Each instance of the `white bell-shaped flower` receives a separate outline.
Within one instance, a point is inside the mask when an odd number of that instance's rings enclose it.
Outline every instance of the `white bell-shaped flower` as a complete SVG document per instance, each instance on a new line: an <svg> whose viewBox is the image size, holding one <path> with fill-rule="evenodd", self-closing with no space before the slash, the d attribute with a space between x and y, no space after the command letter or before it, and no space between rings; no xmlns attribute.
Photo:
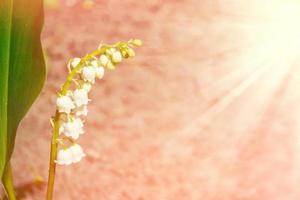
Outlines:
<svg viewBox="0 0 300 200"><path fill-rule="evenodd" d="M109 60L109 61L106 67L111 70L114 70L115 68L114 64Z"/></svg>
<svg viewBox="0 0 300 200"><path fill-rule="evenodd" d="M84 89L76 89L73 94L73 98L74 102L77 107L84 105L87 105L89 101L88 96L88 92Z"/></svg>
<svg viewBox="0 0 300 200"><path fill-rule="evenodd" d="M116 51L114 52L113 52L112 56L112 60L114 63L118 63L122 61L122 55L120 51Z"/></svg>
<svg viewBox="0 0 300 200"><path fill-rule="evenodd" d="M71 67L74 68L80 63L81 59L79 58L73 58L71 62Z"/></svg>
<svg viewBox="0 0 300 200"><path fill-rule="evenodd" d="M61 126L60 132L64 134L65 136L73 138L75 140L79 138L79 135L84 133L83 128L83 123L81 119L79 118L75 118L74 120L67 122L62 123Z"/></svg>
<svg viewBox="0 0 300 200"><path fill-rule="evenodd" d="M86 81L91 82L89 83L94 83L95 81L95 79L96 75L95 70L93 66L86 66L88 67L84 67L81 72L82 78Z"/></svg>
<svg viewBox="0 0 300 200"><path fill-rule="evenodd" d="M95 72L96 78L99 78L100 79L104 77L104 73L105 73L104 67L100 66L101 67L95 67Z"/></svg>
<svg viewBox="0 0 300 200"><path fill-rule="evenodd" d="M75 114L77 117L82 116L87 116L88 112L87 105L84 105L75 109Z"/></svg>
<svg viewBox="0 0 300 200"><path fill-rule="evenodd" d="M62 113L63 112L68 114L72 111L71 110L75 108L74 102L72 100L69 96L61 96L57 98L57 103L56 101L58 111Z"/></svg>
<svg viewBox="0 0 300 200"><path fill-rule="evenodd" d="M83 83L81 86L81 89L84 89L87 93L90 92L92 86L91 83L85 82L87 83Z"/></svg>
<svg viewBox="0 0 300 200"><path fill-rule="evenodd" d="M103 54L99 57L100 64L103 66L106 66L109 62L109 60L107 56Z"/></svg>
<svg viewBox="0 0 300 200"><path fill-rule="evenodd" d="M97 60L93 60L92 62L91 60L91 65L94 67L98 67L99 65L99 61Z"/></svg>
<svg viewBox="0 0 300 200"><path fill-rule="evenodd" d="M70 165L73 161L73 153L69 150L71 149L60 149L58 152L56 161L55 162L60 165Z"/></svg>
<svg viewBox="0 0 300 200"><path fill-rule="evenodd" d="M73 144L70 148L70 150L72 154L72 162L75 163L79 162L84 156L85 158L85 153L83 151L82 147L78 144Z"/></svg>

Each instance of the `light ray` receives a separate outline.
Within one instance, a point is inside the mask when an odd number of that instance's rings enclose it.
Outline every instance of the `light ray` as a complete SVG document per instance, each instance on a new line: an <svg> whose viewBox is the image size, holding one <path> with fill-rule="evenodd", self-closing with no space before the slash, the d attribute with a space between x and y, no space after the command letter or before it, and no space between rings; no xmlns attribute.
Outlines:
<svg viewBox="0 0 300 200"><path fill-rule="evenodd" d="M254 59L254 63L259 63L259 60L265 60L264 64L259 64L249 73L251 74L246 73L246 78L237 85L232 88L228 93L223 96L220 96L220 100L212 106L208 108L205 112L201 113L182 129L178 131L178 137L188 134L191 135L198 134L201 129L208 124L213 125L212 120L223 112L227 108L253 84L258 81L263 74L269 73L270 78L262 81L270 81L271 87L266 88L273 91L266 92L269 94L276 90L280 85L281 80L287 75L294 60L299 56L300 48L300 28L295 27L296 22L300 21L300 2L288 1L278 1L278 3L271 8L271 13L269 7L263 8L259 8L259 14L258 18L263 16L263 20L268 20L263 27L259 27L262 34L261 38L257 42L257 46L252 53ZM214 93L209 91L215 91L216 88L222 88L229 80L240 77L243 71L248 69L253 68L253 63L249 62L247 66L231 72L226 76L215 84L207 89L206 92L213 97ZM261 98L268 98L266 95ZM197 129L197 133L193 132ZM233 64L235 64L233 59Z"/></svg>

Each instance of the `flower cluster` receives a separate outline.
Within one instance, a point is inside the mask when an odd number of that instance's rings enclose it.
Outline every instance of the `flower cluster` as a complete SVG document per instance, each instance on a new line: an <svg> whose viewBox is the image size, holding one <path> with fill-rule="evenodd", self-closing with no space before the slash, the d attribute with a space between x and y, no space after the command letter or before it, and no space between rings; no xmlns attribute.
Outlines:
<svg viewBox="0 0 300 200"><path fill-rule="evenodd" d="M125 58L133 57L135 53L132 47L137 47L141 45L141 40L133 39L126 42L119 42L114 45L102 45L95 51L82 58L72 58L68 64L69 74L67 80L63 86L58 96L56 104L57 104L57 115L56 120L53 124L54 128L54 134L57 130L57 136L55 139L59 148L55 163L62 165L67 165L79 162L85 155L80 145L75 142L81 134L85 134L83 129L84 123L82 117L88 114L87 106L90 101L88 94L96 79L102 79L106 69L113 70L117 64L121 62ZM70 87L74 85L72 89Z"/></svg>

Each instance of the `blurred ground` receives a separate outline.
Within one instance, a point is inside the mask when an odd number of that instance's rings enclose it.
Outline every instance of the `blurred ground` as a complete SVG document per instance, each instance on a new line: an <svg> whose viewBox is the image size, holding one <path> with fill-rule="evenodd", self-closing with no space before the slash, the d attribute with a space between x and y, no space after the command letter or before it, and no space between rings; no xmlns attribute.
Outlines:
<svg viewBox="0 0 300 200"><path fill-rule="evenodd" d="M86 134L80 138L80 143L84 148L88 156L80 163L67 167L58 167L54 200L233 200L300 200L300 103L299 33L296 24L288 26L290 20L282 17L291 14L291 19L298 17L290 8L297 10L300 6L294 1L182 0L109 1L99 0L90 8L83 8L81 3L75 3L67 6L63 2L57 9L46 9L44 34L42 38L49 65L48 81L41 95L20 127L13 159L15 182L21 192L22 200L44 200L45 186L35 187L32 183L36 175L40 175L46 179L47 175L50 134L49 118L54 114L55 95L66 75L65 64L70 57L82 56L98 47L99 42L109 43L138 37L144 41L143 47L137 51L137 57L122 64L116 71L107 73L104 79L98 82L91 95L90 113L86 121ZM281 2L294 2L287 10L282 8Z"/></svg>

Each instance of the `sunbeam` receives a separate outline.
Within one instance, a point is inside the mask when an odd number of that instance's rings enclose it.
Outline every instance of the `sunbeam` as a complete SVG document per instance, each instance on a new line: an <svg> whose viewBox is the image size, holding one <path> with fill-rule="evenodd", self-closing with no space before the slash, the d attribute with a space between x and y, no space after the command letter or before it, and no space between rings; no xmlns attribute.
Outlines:
<svg viewBox="0 0 300 200"><path fill-rule="evenodd" d="M253 16L253 19L262 19L258 26L254 27L255 31L260 33L256 41L256 45L249 51L250 56L244 56L242 63L236 56L231 59L233 70L229 72L222 78L206 88L202 91L208 102L207 109L199 111L198 115L178 132L178 137L188 134L198 134L204 126L214 126L214 118L225 110L246 91L250 86L259 81L267 81L269 86L265 88L257 88L257 90L267 89L264 94L273 94L280 86L281 80L283 80L290 71L292 66L299 56L300 48L300 28L294 24L300 20L300 2L296 1L278 1L274 4L259 4L258 8L254 10L257 16ZM261 102L267 102L271 95L265 95L261 97ZM218 100L211 105L208 103L215 99Z"/></svg>

